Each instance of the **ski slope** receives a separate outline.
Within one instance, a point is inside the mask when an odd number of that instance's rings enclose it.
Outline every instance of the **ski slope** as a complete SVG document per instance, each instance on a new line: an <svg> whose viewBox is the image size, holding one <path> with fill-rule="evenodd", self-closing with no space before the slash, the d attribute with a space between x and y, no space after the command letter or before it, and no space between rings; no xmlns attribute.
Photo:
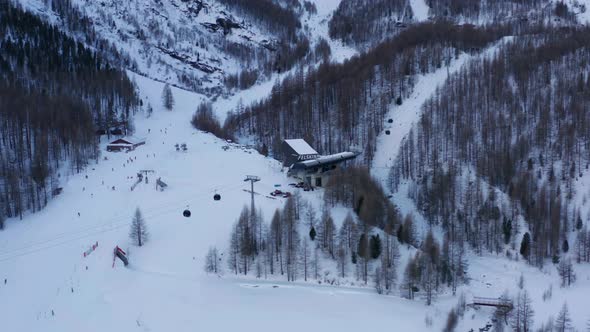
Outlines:
<svg viewBox="0 0 590 332"><path fill-rule="evenodd" d="M407 331L423 331L424 304L420 301L411 302L397 297L378 296L370 289L345 289L307 284L268 283L207 275L203 272L203 258L210 245L216 245L223 251L226 246L231 227L243 206L249 204L248 183L242 182L246 174L255 174L263 179L255 185L256 192L267 193L274 189L275 183L285 187L289 181L281 171L279 162L264 157L248 149L234 145L225 152L222 148L227 143L191 128L189 122L193 110L204 97L174 88L175 111L167 112L158 107L150 118L138 113L136 123L137 136L147 136L147 144L129 153L103 153L98 163L91 165L86 172L64 179L64 191L42 211L19 220L8 220L6 230L0 233L0 280L7 279L7 284L0 283L0 309L3 327L11 331L188 331L203 330L232 331L240 329L274 331L279 323L284 331L300 331L311 326L318 329L348 331L386 326L402 326ZM128 234L130 221L136 206L142 210L150 235L150 241L142 248L130 245ZM159 106L162 84L135 75L143 98ZM273 200L257 194L256 203L267 218L284 203L282 199ZM130 265L127 269L117 260L113 269L113 248L117 245L129 253ZM148 184L141 183L131 192L132 179L139 170L151 170ZM169 185L165 192L155 191L155 180L159 177ZM176 152L175 143L187 143L189 152ZM86 258L82 253L98 241L98 248ZM429 307L432 316L444 315L443 311ZM181 212L188 207L193 216L185 219ZM212 197L215 192L222 195L221 201L215 202Z"/></svg>

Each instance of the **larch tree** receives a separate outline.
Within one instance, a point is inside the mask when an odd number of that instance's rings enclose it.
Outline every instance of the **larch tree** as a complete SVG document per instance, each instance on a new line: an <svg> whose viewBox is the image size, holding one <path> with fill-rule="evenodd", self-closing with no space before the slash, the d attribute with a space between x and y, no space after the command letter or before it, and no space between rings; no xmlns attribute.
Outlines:
<svg viewBox="0 0 590 332"><path fill-rule="evenodd" d="M309 270L311 258L311 253L308 238L304 235L302 241L302 245L300 248L300 264L303 270L304 280L305 281L307 281Z"/></svg>
<svg viewBox="0 0 590 332"><path fill-rule="evenodd" d="M521 332L528 332L532 330L534 311L532 307L532 301L529 296L528 291L524 290L518 294L516 301L514 310L512 311L511 322L511 326L514 331Z"/></svg>
<svg viewBox="0 0 590 332"><path fill-rule="evenodd" d="M572 328L572 324L567 305L567 303L564 303L555 321L554 330L557 332L566 332L571 330Z"/></svg>
<svg viewBox="0 0 590 332"><path fill-rule="evenodd" d="M168 111L172 111L174 107L175 103L172 91L170 86L167 82L167 84L165 84L162 92L162 101L164 108L168 110Z"/></svg>
<svg viewBox="0 0 590 332"><path fill-rule="evenodd" d="M315 279L318 280L320 279L321 267L320 255L320 251L317 247L314 247L313 258L312 263L312 267Z"/></svg>
<svg viewBox="0 0 590 332"><path fill-rule="evenodd" d="M576 276L574 271L572 262L570 258L563 258L559 263L557 267L559 276L560 276L562 283L562 287L567 287L571 285L576 280Z"/></svg>
<svg viewBox="0 0 590 332"><path fill-rule="evenodd" d="M362 278L365 283L366 284L368 280L368 263L370 256L369 246L369 242L367 238L367 234L363 233L360 237L358 243L358 250L357 248L358 255L362 260Z"/></svg>
<svg viewBox="0 0 590 332"><path fill-rule="evenodd" d="M219 252L217 248L215 247L210 247L205 258L205 271L208 273L213 273L218 274L220 271L220 263L219 265L220 257Z"/></svg>
<svg viewBox="0 0 590 332"><path fill-rule="evenodd" d="M443 328L443 332L454 332L458 323L458 316L455 310L456 309L451 309L447 317L447 321L444 330Z"/></svg>
<svg viewBox="0 0 590 332"><path fill-rule="evenodd" d="M134 244L140 247L143 246L148 239L149 235L145 221L138 206L135 212L132 222L130 232L130 237Z"/></svg>

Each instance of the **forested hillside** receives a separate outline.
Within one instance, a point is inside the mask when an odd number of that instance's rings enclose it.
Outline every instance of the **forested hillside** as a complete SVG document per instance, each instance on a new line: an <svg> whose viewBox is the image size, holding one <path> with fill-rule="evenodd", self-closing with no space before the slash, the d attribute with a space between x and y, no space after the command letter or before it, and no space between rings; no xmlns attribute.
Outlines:
<svg viewBox="0 0 590 332"><path fill-rule="evenodd" d="M419 124L407 139L402 147L396 166L392 170L392 185L395 189L400 181L410 180L417 186L410 192L420 210L433 222L442 221L443 225L460 224L467 228L471 244L479 250L486 249L494 252L502 242L510 240L511 232L503 229L522 212L528 222L526 226L531 232L533 249L526 256L533 264L542 265L543 259L560 255L569 232L582 226L578 208L571 205L575 181L589 165L589 134L590 118L587 110L590 105L590 34L588 28L571 28L547 31L536 35L516 37L492 58L472 63L448 80L444 87L423 106L423 114ZM512 201L512 209L494 200L494 195L481 195L481 184L466 186L463 180L469 170L473 170L477 177L504 191Z"/></svg>
<svg viewBox="0 0 590 332"><path fill-rule="evenodd" d="M455 20L459 22L466 21L476 24L505 22L510 21L535 21L539 22L549 20L555 8L549 0L485 0L481 1L461 0L426 0L427 5L430 7L429 15L436 18L443 18ZM563 6L563 2L557 2L557 14L563 18L572 19L572 17L567 15L568 11L568 6Z"/></svg>
<svg viewBox="0 0 590 332"><path fill-rule="evenodd" d="M331 37L337 39L342 39L344 42L354 44L362 48L374 45L386 38L391 38L407 27L407 23L412 22L413 18L413 13L409 0L342 0L329 23L329 32Z"/></svg>
<svg viewBox="0 0 590 332"><path fill-rule="evenodd" d="M98 157L96 129L106 130L117 124L125 124L128 130L132 129L131 117L139 105L134 86L123 71L110 65L103 53L91 50L62 33L55 27L26 12L9 2L1 2L0 7L0 115L0 213L9 217L20 216L27 210L37 211L46 205L54 189L59 186L61 176L71 172L79 172L87 165L89 160Z"/></svg>
<svg viewBox="0 0 590 332"><path fill-rule="evenodd" d="M456 26L446 21L419 25L406 29L395 38L383 43L371 50L342 64L324 63L318 69L306 71L301 69L274 87L270 96L261 102L247 107L229 117L226 124L227 129L245 135L255 135L276 153L282 137L304 137L322 153L336 152L355 147L364 150L364 161L370 163L374 152L376 135L381 131L385 122L385 116L392 102L400 106L412 90L416 75L430 72L447 64L462 52L477 52L490 43L511 32L510 28L500 26L489 28L477 28L470 26Z"/></svg>

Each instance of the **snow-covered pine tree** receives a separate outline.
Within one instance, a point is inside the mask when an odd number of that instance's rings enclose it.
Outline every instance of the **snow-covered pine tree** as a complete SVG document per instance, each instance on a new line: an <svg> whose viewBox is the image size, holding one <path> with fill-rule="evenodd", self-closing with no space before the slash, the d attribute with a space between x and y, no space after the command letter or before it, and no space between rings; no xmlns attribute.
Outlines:
<svg viewBox="0 0 590 332"><path fill-rule="evenodd" d="M134 244L140 247L148 240L149 232L148 234L147 228L139 207L138 207L135 212L132 222L130 232L130 237Z"/></svg>
<svg viewBox="0 0 590 332"><path fill-rule="evenodd" d="M164 86L162 94L162 99L163 105L168 111L172 111L173 108L175 103L170 85L168 83L164 85Z"/></svg>

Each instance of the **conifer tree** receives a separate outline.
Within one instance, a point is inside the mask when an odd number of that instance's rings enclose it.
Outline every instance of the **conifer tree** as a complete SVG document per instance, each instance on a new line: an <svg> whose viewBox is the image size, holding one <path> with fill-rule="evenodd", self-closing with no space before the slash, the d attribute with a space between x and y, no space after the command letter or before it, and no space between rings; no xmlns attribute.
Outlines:
<svg viewBox="0 0 590 332"><path fill-rule="evenodd" d="M530 248L531 242L530 235L527 231L523 236L522 243L521 241L520 253L522 256L528 260L528 259L530 255Z"/></svg>
<svg viewBox="0 0 590 332"><path fill-rule="evenodd" d="M317 234L315 228L312 226L309 233L309 236L312 241L314 241Z"/></svg>
<svg viewBox="0 0 590 332"><path fill-rule="evenodd" d="M382 244L380 236L378 234L371 236L370 243L370 252L371 258L376 259L381 255L382 249Z"/></svg>
<svg viewBox="0 0 590 332"><path fill-rule="evenodd" d="M163 89L162 96L162 100L164 108L170 111L174 108L175 103L172 91L170 86L167 82L164 87Z"/></svg>
<svg viewBox="0 0 590 332"><path fill-rule="evenodd" d="M130 237L134 244L140 247L144 245L148 238L149 234L144 219L138 206L135 212L132 222L130 232Z"/></svg>

